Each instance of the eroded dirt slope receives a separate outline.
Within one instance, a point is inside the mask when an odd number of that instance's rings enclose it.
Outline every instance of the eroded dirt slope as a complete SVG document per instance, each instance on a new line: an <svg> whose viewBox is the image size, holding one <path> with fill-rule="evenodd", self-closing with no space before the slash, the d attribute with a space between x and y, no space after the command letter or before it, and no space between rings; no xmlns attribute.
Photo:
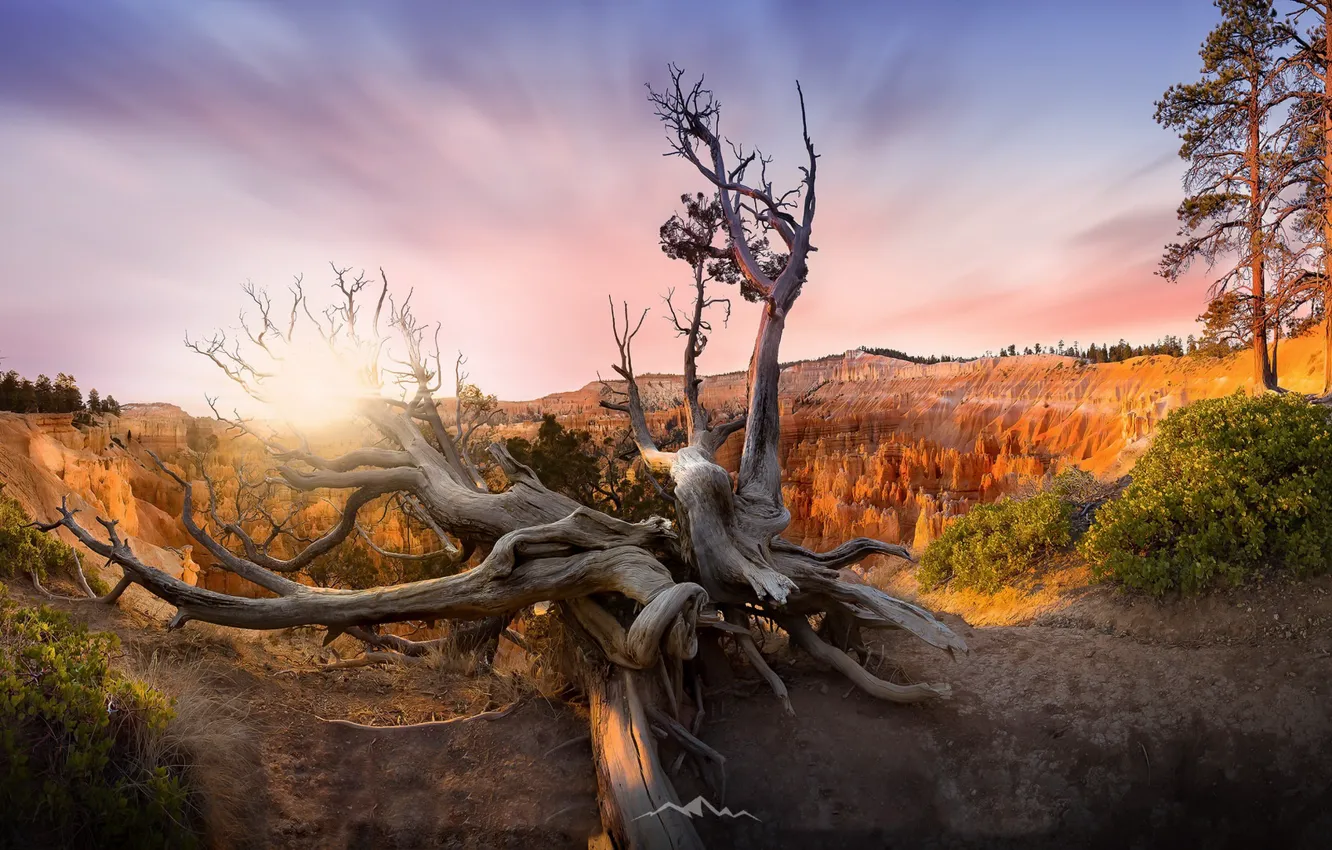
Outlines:
<svg viewBox="0 0 1332 850"><path fill-rule="evenodd" d="M948 702L907 707L879 703L774 643L775 667L790 685L797 718L785 719L768 692L742 668L735 685L710 697L702 738L727 756L728 804L760 819L699 821L712 847L1324 847L1332 829L1332 636L1332 579L1227 592L1201 600L1155 603L1095 588L1023 625L973 628L950 616L973 650L957 662L890 632L880 642L874 665L899 679L949 681L956 695ZM327 722L339 719L385 726L462 716L508 704L515 694L459 675L366 668L313 673L319 642L311 631L249 635L191 624L181 633L166 633L152 616L79 607L80 614L123 635L129 656L153 655L236 702L262 745L241 846L290 848L447 847L583 847L597 825L594 779L581 711L528 693L508 716L458 725L376 731ZM687 768L678 780L685 799L704 790Z"/></svg>

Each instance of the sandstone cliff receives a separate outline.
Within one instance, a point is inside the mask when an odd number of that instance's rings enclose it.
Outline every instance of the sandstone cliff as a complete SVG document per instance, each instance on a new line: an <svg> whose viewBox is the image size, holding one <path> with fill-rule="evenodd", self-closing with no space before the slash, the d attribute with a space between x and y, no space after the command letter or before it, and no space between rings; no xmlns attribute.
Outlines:
<svg viewBox="0 0 1332 850"><path fill-rule="evenodd" d="M977 501L991 500L1071 464L1109 478L1127 473L1160 421L1172 410L1198 399L1226 395L1249 386L1245 355L1223 360L1154 356L1112 364L1080 365L1074 358L1040 355L923 365L852 351L843 355L792 364L783 371L782 450L786 500L794 518L788 536L818 549L859 534L923 548L941 532L944 522ZM624 427L622 415L598 408L601 386L593 382L579 390L504 405L505 421L499 431L521 432L544 412L555 413L567 426L603 432ZM1322 371L1320 339L1316 334L1281 343L1281 385L1295 391L1316 392ZM654 428L664 431L680 420L681 382L677 375L640 378ZM714 410L732 412L744 409L745 375L736 373L709 378L703 388L704 403ZM742 441L738 435L727 445L728 460L733 469Z"/></svg>
<svg viewBox="0 0 1332 850"><path fill-rule="evenodd" d="M54 519L62 498L67 497L71 506L83 511L89 522L93 514L119 521L121 531L131 539L137 553L148 562L180 577L194 570L188 554L189 539L178 519L182 501L180 491L167 479L149 472L123 445L122 438L112 439L121 426L117 417L106 417L100 426L74 427L71 414L0 414L0 479L6 494L17 499L31 517L43 520ZM175 407L176 419L189 418ZM73 542L72 536L61 530L65 542Z"/></svg>

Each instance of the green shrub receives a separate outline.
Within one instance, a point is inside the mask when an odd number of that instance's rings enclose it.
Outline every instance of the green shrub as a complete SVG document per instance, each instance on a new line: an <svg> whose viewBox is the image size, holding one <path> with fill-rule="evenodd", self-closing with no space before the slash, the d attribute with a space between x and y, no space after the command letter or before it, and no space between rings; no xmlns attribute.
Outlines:
<svg viewBox="0 0 1332 850"><path fill-rule="evenodd" d="M951 581L954 586L992 592L1037 567L1054 553L1070 545L1072 507L1057 490L1044 492L1024 500L1006 498L994 503L976 505L966 514L949 523L942 535L927 548L921 560L917 576L923 588L930 589Z"/></svg>
<svg viewBox="0 0 1332 850"><path fill-rule="evenodd" d="M43 579L49 570L66 567L70 564L71 548L52 534L45 533L31 526L31 520L16 500L5 495L0 484L0 576L9 577L34 573Z"/></svg>
<svg viewBox="0 0 1332 850"><path fill-rule="evenodd" d="M1132 482L1120 498L1102 507L1079 547L1097 574L1158 595L1175 589L1191 594L1218 583L1234 583L1264 567L1279 567L1299 576L1327 571L1332 545L1332 421L1325 410L1297 396L1268 394L1253 399L1239 394L1225 398L1200 401L1168 415L1134 471Z"/></svg>
<svg viewBox="0 0 1332 850"><path fill-rule="evenodd" d="M0 795L6 815L0 819L0 846L176 848L196 845L181 760L153 746L173 716L173 708L163 695L109 669L109 660L120 644L113 634L92 633L57 610L23 607L4 596L0 585Z"/></svg>
<svg viewBox="0 0 1332 850"><path fill-rule="evenodd" d="M85 577L90 589L96 596L106 596L112 589L111 585L92 572L86 572Z"/></svg>

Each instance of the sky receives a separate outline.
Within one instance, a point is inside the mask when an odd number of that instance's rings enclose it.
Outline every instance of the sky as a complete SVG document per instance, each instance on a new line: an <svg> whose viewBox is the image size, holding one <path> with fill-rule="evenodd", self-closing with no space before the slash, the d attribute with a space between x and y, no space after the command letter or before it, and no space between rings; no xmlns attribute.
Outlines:
<svg viewBox="0 0 1332 850"><path fill-rule="evenodd" d="M68 372L122 401L169 401L200 413L206 396L230 391L208 362L184 350L183 337L235 326L246 280L281 294L298 273L314 302L331 297L329 264L385 271L396 290L413 289L417 313L441 324L441 347L467 353L472 380L504 398L523 399L583 386L614 359L606 296L653 309L634 351L638 371L679 371L681 348L659 307L665 290L689 284L688 268L660 253L656 231L684 194L705 188L689 163L671 156L643 86L665 84L668 61L703 75L721 102L724 134L773 154L775 187L795 185L801 160L797 79L806 95L810 133L821 155L810 278L786 325L783 360L816 357L864 345L962 356L1039 342L1144 341L1192 331L1206 299L1203 275L1173 285L1154 275L1162 246L1173 237L1183 169L1176 138L1153 122L1153 103L1170 84L1196 77L1199 45L1217 14L1208 0L844 2L341 2L337 0L0 0L0 367L27 374ZM706 373L744 368L752 345L757 308L738 302L728 327L717 329L701 365Z"/></svg>

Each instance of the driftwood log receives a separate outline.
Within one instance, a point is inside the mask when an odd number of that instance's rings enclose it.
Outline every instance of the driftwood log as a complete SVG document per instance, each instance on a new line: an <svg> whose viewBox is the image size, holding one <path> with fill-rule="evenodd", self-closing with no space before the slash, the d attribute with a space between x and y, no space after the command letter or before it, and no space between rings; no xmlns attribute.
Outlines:
<svg viewBox="0 0 1332 850"><path fill-rule="evenodd" d="M695 664L701 633L715 664L718 639L731 640L790 712L787 690L755 644L748 626L754 616L781 627L799 646L876 698L904 703L948 695L947 684L896 685L877 678L857 662L863 628L900 628L946 652L966 651L963 641L930 613L838 572L875 554L910 557L904 548L863 537L818 554L781 538L791 518L782 498L779 456L779 347L786 323L806 281L816 203L817 159L800 106L807 163L798 188L776 196L766 176L768 158L730 145L719 133L719 105L701 83L683 87L681 70L672 67L669 85L649 96L676 153L712 187L720 245L704 244L696 254L693 309L670 313L684 339L684 447L664 452L651 434L633 366L631 344L643 321L612 315L620 381L608 386L603 405L624 413L644 466L668 481L679 524L656 518L634 524L580 505L550 488L499 444L489 447L494 467L508 479L502 489L489 485L465 445L474 432L460 405L447 423L434 396L442 386L440 356L406 302L398 306L382 273L378 282L335 269L339 301L317 318L297 281L290 315L278 315L263 292L246 289L260 310L239 341L222 335L190 345L261 402L299 328L314 327L320 341L367 380L355 411L378 435L377 443L327 458L238 416L224 420L262 442L273 464L267 480L302 494L343 493L338 521L285 559L272 553L276 540L301 539L259 502L246 517L222 518L212 480L198 499L190 475L155 455L151 457L184 491L182 524L219 566L271 592L266 598L241 598L189 585L144 563L110 520L98 518L99 530L83 525L66 505L48 530L64 526L88 549L124 569L115 597L131 582L175 606L174 628L195 620L250 630L315 625L360 639L374 652L420 655L428 644L378 631L382 624L407 621L482 620L493 639L519 611L548 602L601 657L584 675L605 827L617 845L636 848L695 847L701 844L689 818L663 805L680 803L660 756L657 733L675 740L711 774L724 761L697 737L704 699ZM310 586L305 570L357 532L363 507L390 498L432 528L463 570L452 575L362 591ZM706 261L727 262L746 292L763 305L748 373L748 408L743 415L715 423L700 401L697 357L706 343L708 298ZM735 479L715 459L723 443L742 434L743 450ZM266 534L254 531L260 518L270 526Z"/></svg>

